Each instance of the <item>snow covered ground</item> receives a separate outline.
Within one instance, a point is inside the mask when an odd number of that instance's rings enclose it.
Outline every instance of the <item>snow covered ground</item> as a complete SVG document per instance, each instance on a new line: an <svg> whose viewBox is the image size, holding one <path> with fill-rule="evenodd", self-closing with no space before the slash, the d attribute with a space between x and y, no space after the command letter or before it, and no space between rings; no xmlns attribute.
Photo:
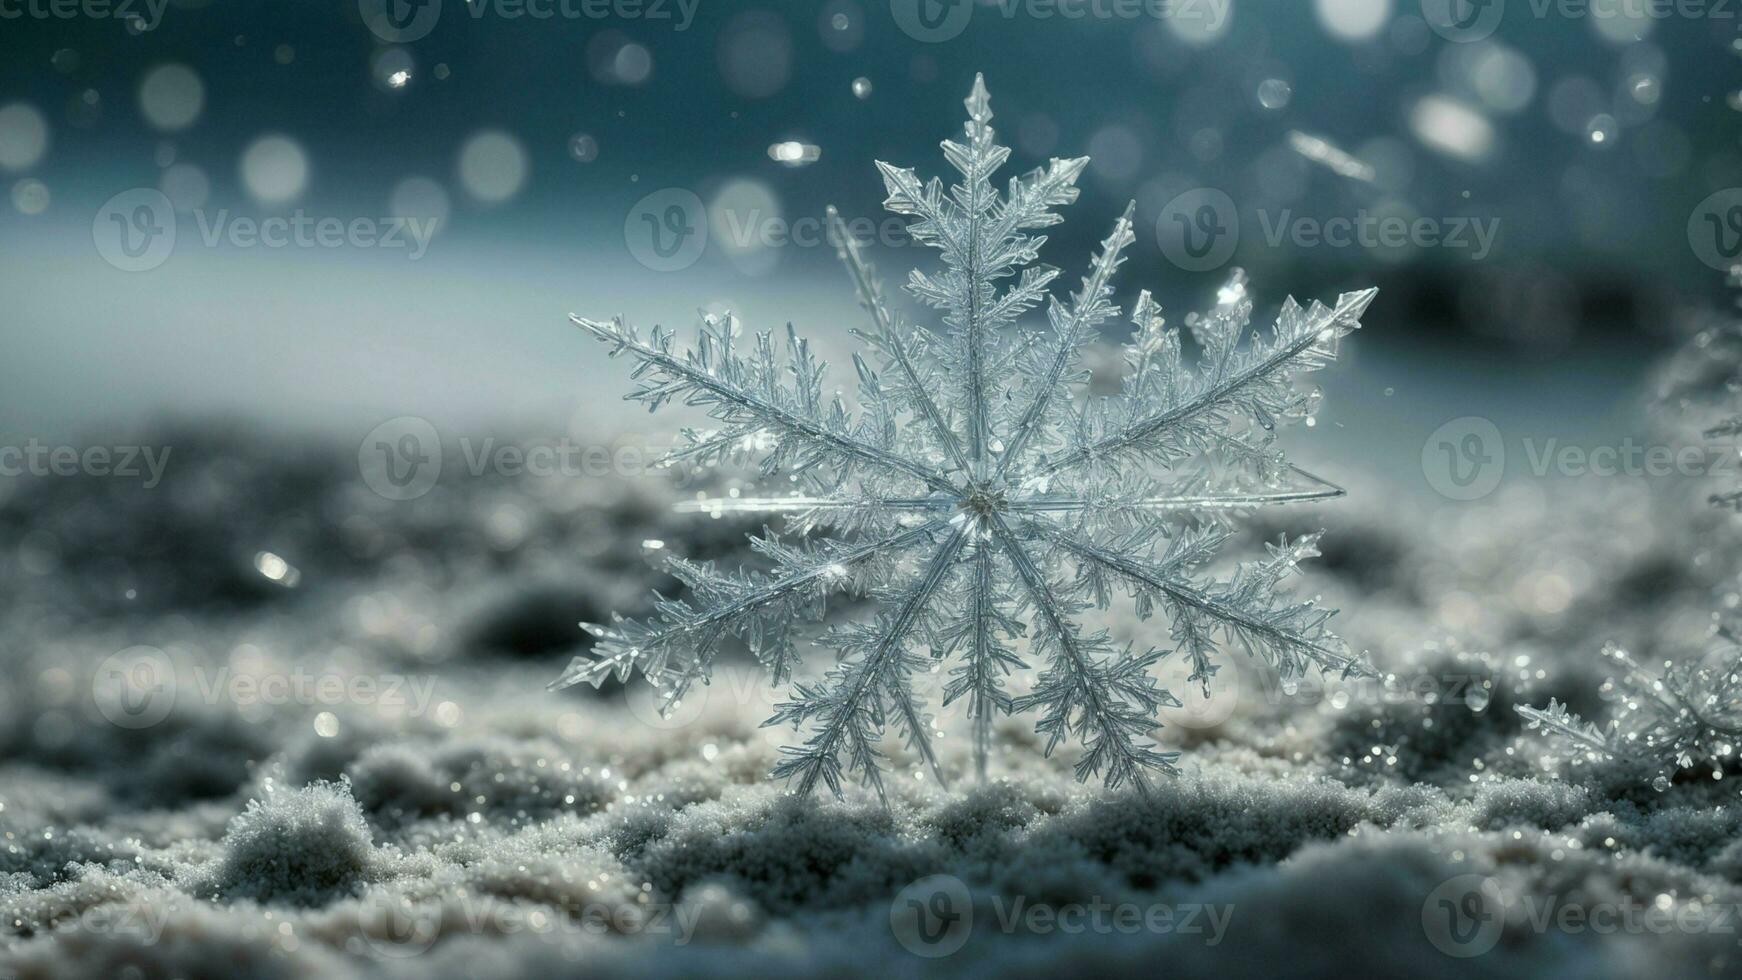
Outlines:
<svg viewBox="0 0 1742 980"><path fill-rule="evenodd" d="M945 712L944 789L903 754L887 812L871 797L794 799L764 778L789 732L759 728L774 698L744 662L723 665L713 686L666 719L641 692L543 689L584 642L575 622L645 612L658 552L738 560L746 526L672 513L660 481L449 474L426 495L395 502L370 489L347 448L180 428L137 440L174 450L160 484L90 476L11 479L0 495L0 975L51 977L642 975L777 976L1031 975L1742 976L1742 821L1736 772L1687 774L1663 793L1622 763L1561 767L1512 709L1557 697L1600 719L1601 644L1618 640L1647 661L1700 648L1716 582L1735 570L1695 490L1643 480L1511 486L1482 503L1429 509L1354 478L1351 496L1317 510L1258 514L1253 539L1325 527L1324 553L1299 586L1342 610L1338 627L1389 679L1283 688L1249 662L1208 704L1168 677L1188 708L1164 713L1160 741L1183 752L1184 772L1148 797L1075 783L1070 746L1048 760L1025 718L1000 724L989 783L975 786L969 743ZM1167 643L1156 624L1110 618L1115 638Z"/></svg>

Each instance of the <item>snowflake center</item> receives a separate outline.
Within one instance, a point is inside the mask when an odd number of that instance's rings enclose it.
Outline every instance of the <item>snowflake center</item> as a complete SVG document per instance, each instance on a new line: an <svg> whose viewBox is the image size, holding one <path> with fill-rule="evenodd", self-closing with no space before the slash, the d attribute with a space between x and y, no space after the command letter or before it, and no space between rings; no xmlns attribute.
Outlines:
<svg viewBox="0 0 1742 980"><path fill-rule="evenodd" d="M961 511L979 517L985 517L1008 510L1008 501L1004 487L992 487L975 484L969 486L957 501L957 506Z"/></svg>

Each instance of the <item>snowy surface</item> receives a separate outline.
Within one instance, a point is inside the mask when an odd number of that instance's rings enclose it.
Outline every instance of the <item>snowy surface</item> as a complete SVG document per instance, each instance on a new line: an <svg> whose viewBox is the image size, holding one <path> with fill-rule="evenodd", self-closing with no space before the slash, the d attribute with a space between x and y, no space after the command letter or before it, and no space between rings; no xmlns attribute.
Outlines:
<svg viewBox="0 0 1742 980"><path fill-rule="evenodd" d="M1513 487L1482 503L1411 512L1395 493L1351 479L1352 497L1312 510L1259 514L1253 538L1329 529L1301 589L1343 609L1339 630L1394 681L1301 684L1290 695L1256 662L1229 663L1230 683L1205 704L1165 665L1161 679L1186 700L1156 736L1183 767L1148 796L1075 783L1069 746L1044 759L1028 719L1000 723L988 785L975 786L968 739L937 742L948 790L896 745L888 811L870 795L795 800L765 777L791 732L759 729L774 700L747 660L721 666L713 685L670 720L616 685L546 694L543 687L586 642L575 622L645 612L649 587L674 588L652 568L650 550L738 562L745 526L671 511L660 481L448 476L417 500L389 502L364 485L350 449L180 431L153 434L175 454L160 487L89 477L10 480L0 496L0 975L63 976L924 975L1141 975L1680 976L1741 974L1742 823L1737 774L1686 773L1665 793L1621 765L1555 769L1512 707L1557 698L1600 718L1601 643L1618 640L1646 660L1698 649L1708 628L1714 582L1733 571L1694 489L1613 481ZM1157 628L1117 614L1101 623L1121 641ZM1474 913L1449 932L1441 901Z"/></svg>

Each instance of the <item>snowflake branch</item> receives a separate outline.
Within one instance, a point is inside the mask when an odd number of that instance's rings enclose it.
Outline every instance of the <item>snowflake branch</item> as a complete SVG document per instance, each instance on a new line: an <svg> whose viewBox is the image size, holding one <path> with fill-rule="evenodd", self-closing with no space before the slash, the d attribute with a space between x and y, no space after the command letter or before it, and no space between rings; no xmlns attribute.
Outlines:
<svg viewBox="0 0 1742 980"><path fill-rule="evenodd" d="M1085 338L1084 332L1118 311L1107 302L1112 276L1122 262L1123 250L1136 240L1131 228L1135 205L1133 200L1117 221L1113 230L1101 244L1101 251L1093 260L1090 274L1084 278L1081 291L1075 295L1068 314L1061 315L1055 301L1053 316L1057 340L1050 365L1039 381L1030 404L1013 428L1010 442L998 460L996 474L999 478L1007 473L1011 464L1020 457L1030 439L1041 429L1044 414L1059 391L1065 370L1074 361Z"/></svg>
<svg viewBox="0 0 1742 980"><path fill-rule="evenodd" d="M1302 370L1317 366L1317 360L1329 358L1329 344L1342 334L1359 327L1359 318L1376 294L1375 288L1342 294L1335 308L1318 308L1318 316L1291 317L1286 315L1279 321L1279 334L1273 347L1253 351L1242 365L1229 344L1224 362L1216 364L1208 384L1184 400L1126 424L1092 444L1077 448L1039 465L1035 475L1052 474L1091 462L1103 461L1144 444L1173 427L1210 413L1249 389L1269 383L1281 383L1277 376L1293 368Z"/></svg>
<svg viewBox="0 0 1742 980"><path fill-rule="evenodd" d="M969 467L955 433L946 421L919 374L917 366L885 302L870 268L861 255L860 247L833 206L827 208L828 221L837 241L837 254L847 268L863 306L872 316L877 328L875 333L855 332L860 337L886 353L890 361L899 368L905 383L904 391L930 425L941 446L960 469L966 471Z"/></svg>
<svg viewBox="0 0 1742 980"><path fill-rule="evenodd" d="M1050 737L1044 751L1049 755L1072 728L1083 733L1087 752L1076 768L1080 780L1107 766L1107 785L1114 788L1129 778L1146 796L1150 789L1145 769L1156 769L1174 775L1177 752L1163 753L1137 741L1156 725L1148 714L1161 704L1180 705L1172 695L1138 679L1161 653L1107 667L1092 662L1073 625L1065 619L1065 606L1056 598L1045 576L999 514L988 515L989 528L1019 575L1052 646L1053 656L1049 675L1035 693L1015 701L1014 709L1020 711L1036 705L1048 705L1049 712L1036 729ZM1126 705L1126 698L1136 701L1136 709Z"/></svg>
<svg viewBox="0 0 1742 980"><path fill-rule="evenodd" d="M729 423L784 431L803 440L828 447L843 456L916 477L936 489L949 490L953 485L937 471L849 436L712 375L694 353L688 361L677 358L661 346L643 341L618 318L606 323L571 315L571 321L613 347L612 355L627 350L641 361L641 369L654 371L658 379L629 397L653 403L654 407L679 393L689 393L692 404L712 404L720 407L721 414L716 416Z"/></svg>
<svg viewBox="0 0 1742 980"><path fill-rule="evenodd" d="M1372 671L1360 661L1325 645L1337 638L1322 627L1329 615L1311 616L1311 603L1280 608L1242 605L1248 591L1253 599L1268 598L1268 589L1238 589L1238 579L1217 592L1205 591L1176 576L1177 564L1168 561L1150 562L1092 544L1049 522L1029 521L1024 526L1034 534L1055 543L1079 559L1110 571L1141 589L1149 590L1169 600L1177 614L1193 610L1212 618L1232 636L1240 638L1252 653L1261 654L1286 677L1303 672L1303 657L1326 671L1337 670L1345 677L1372 675ZM1286 544L1275 552L1273 563L1257 573L1271 583L1311 547L1316 535L1291 549Z"/></svg>
<svg viewBox="0 0 1742 980"><path fill-rule="evenodd" d="M982 266L983 243L980 237L982 217L990 210L995 193L990 186L990 175L1008 155L1008 151L993 145L989 123L992 116L983 77L977 73L974 85L965 103L971 117L966 128L970 142L967 148L945 141L945 153L964 175L964 207L968 220L967 236L969 251L963 270L966 282L965 345L969 356L965 379L969 409L970 455L976 462L984 457L989 434L987 418L984 361L986 350L981 304L990 288L988 270Z"/></svg>
<svg viewBox="0 0 1742 980"><path fill-rule="evenodd" d="M680 602L663 602L662 621L657 628L626 619L609 627L596 624L582 625L600 641L590 657L578 655L548 689L555 690L586 682L598 689L611 674L625 682L636 668L655 683L668 682L666 663L672 653L687 647L694 660L694 666L680 673L688 674L704 668L713 643L739 620L772 604L804 597L813 589L847 579L845 573L858 564L905 548L947 526L940 520L837 552L824 554L770 582L742 583L739 595L699 612ZM776 683L784 672L776 669Z"/></svg>
<svg viewBox="0 0 1742 980"><path fill-rule="evenodd" d="M870 506L901 512L930 513L955 510L955 500L949 496L873 498L869 501L857 499L794 495L786 497L711 497L676 502L673 509L679 513L702 513L710 516L731 513L801 514L817 511L851 511Z"/></svg>
<svg viewBox="0 0 1742 980"><path fill-rule="evenodd" d="M778 779L798 778L797 794L808 795L821 780L837 795L841 796L839 755L844 745L854 750L849 770L858 769L887 805L874 746L881 723L882 698L887 696L893 703L913 746L943 785L944 778L913 697L902 676L907 665L903 646L925 607L944 582L967 537L965 525L958 525L927 564L920 581L907 591L896 612L877 628L873 642L862 655L838 668L831 688L801 686L798 699L778 705L776 714L763 724L799 723L816 716L824 722L801 749L784 749L787 755L771 773Z"/></svg>
<svg viewBox="0 0 1742 980"><path fill-rule="evenodd" d="M1290 466L1289 471L1309 481L1310 485L1267 491L1235 490L1105 499L1099 496L1045 495L1011 500L1009 506L1010 511L1022 513L1076 513L1114 509L1129 509L1138 511L1196 513L1205 511L1244 510L1254 507L1317 501L1341 497L1347 491L1298 467Z"/></svg>
<svg viewBox="0 0 1742 980"><path fill-rule="evenodd" d="M964 696L968 696L968 712L972 722L976 773L984 781L991 742L991 726L996 713L1010 713L1013 701L1003 688L1003 677L1013 670L1025 668L1026 664L998 640L998 634L1019 635L1024 631L1021 625L998 610L998 585L994 578L993 553L989 542L982 540L977 543L969 575L965 613L959 620L946 656L965 644L969 652L952 672L952 679L944 690L943 705L947 706Z"/></svg>

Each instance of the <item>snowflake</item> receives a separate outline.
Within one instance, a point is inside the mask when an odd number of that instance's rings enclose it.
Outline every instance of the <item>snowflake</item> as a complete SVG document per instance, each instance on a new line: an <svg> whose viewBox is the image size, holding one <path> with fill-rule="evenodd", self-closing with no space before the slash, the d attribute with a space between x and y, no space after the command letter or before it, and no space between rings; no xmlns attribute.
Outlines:
<svg viewBox="0 0 1742 980"><path fill-rule="evenodd" d="M1719 628L1717 643L1703 660L1688 665L1666 661L1659 673L1644 668L1619 646L1609 645L1602 653L1620 669L1619 675L1605 680L1599 694L1619 705L1616 715L1603 729L1586 721L1552 698L1545 709L1521 706L1517 710L1531 728L1564 740L1590 758L1611 758L1641 762L1656 768L1651 784L1661 792L1667 790L1675 773L1698 765L1709 768L1718 779L1742 742L1742 649L1730 628Z"/></svg>
<svg viewBox="0 0 1742 980"><path fill-rule="evenodd" d="M1602 652L1620 671L1605 680L1598 693L1619 706L1605 728L1586 721L1553 698L1544 708L1519 707L1530 728L1560 739L1588 758L1624 759L1650 768L1654 788L1665 792L1677 772L1702 766L1720 778L1742 743L1742 647L1732 626L1720 621L1715 638L1698 660L1686 664L1666 660L1659 672L1645 668L1613 643ZM1742 319L1718 316L1669 359L1658 374L1659 399L1694 422L1693 430L1707 439L1733 439L1742 435ZM1708 497L1713 506L1742 511L1742 490L1728 489ZM1731 269L1729 285L1742 288L1742 264ZM1734 583L1727 585L1726 607L1734 604Z"/></svg>
<svg viewBox="0 0 1742 980"><path fill-rule="evenodd" d="M912 239L942 252L941 272L912 272L906 291L941 315L943 330L912 329L889 307L857 244L831 208L831 233L872 324L856 334L872 357L855 356L859 411L825 389L825 367L788 325L783 351L767 332L742 347L735 317L704 315L696 347L677 350L671 331L572 317L586 331L636 362L634 399L654 408L675 400L707 409L717 428L689 431L667 461L704 466L759 460L762 476L788 475L790 496L702 500L689 511L783 514L789 539L766 531L751 542L773 570L725 572L709 564L672 559L669 570L690 589L688 599L658 597L654 619L587 627L598 639L590 656L577 657L552 688L643 674L674 706L698 680L706 683L722 640L736 635L789 695L767 722L809 729L803 744L786 748L773 774L802 794L852 775L884 795L882 735L891 725L941 783L930 716L915 681L953 659L941 703L965 702L981 779L996 715L1034 710L1047 754L1073 735L1085 746L1075 773L1147 790L1150 771L1175 772L1176 756L1151 742L1159 707L1181 704L1151 673L1172 650L1123 648L1077 621L1125 590L1144 619L1160 608L1170 617L1172 642L1208 698L1219 643L1236 643L1292 680L1312 668L1349 674L1367 670L1326 627L1332 612L1284 596L1278 584L1315 551L1316 535L1271 544L1268 556L1217 580L1202 569L1231 533L1230 518L1255 506L1332 498L1341 490L1285 462L1273 443L1276 428L1311 415L1318 393L1298 389L1294 376L1325 366L1375 295L1372 289L1342 295L1334 306L1285 304L1271 334L1242 343L1253 304L1237 271L1208 316L1187 318L1199 366L1182 360L1183 342L1146 291L1137 298L1120 393L1091 397L1081 351L1117 313L1110 283L1134 237L1130 206L1102 243L1079 290L1063 301L1047 292L1058 270L1035 263L1057 207L1073 202L1087 158L1057 159L997 190L991 180L1010 152L994 142L987 90L978 78L967 101L966 141L941 144L962 182L952 188L880 162L890 210L909 219ZM839 656L820 680L792 683L801 623L821 619L828 596L867 595L881 605L874 621L826 629L819 640ZM1022 314L1044 303L1051 330L1020 329ZM1031 683L1020 692L1006 685L1018 671Z"/></svg>

